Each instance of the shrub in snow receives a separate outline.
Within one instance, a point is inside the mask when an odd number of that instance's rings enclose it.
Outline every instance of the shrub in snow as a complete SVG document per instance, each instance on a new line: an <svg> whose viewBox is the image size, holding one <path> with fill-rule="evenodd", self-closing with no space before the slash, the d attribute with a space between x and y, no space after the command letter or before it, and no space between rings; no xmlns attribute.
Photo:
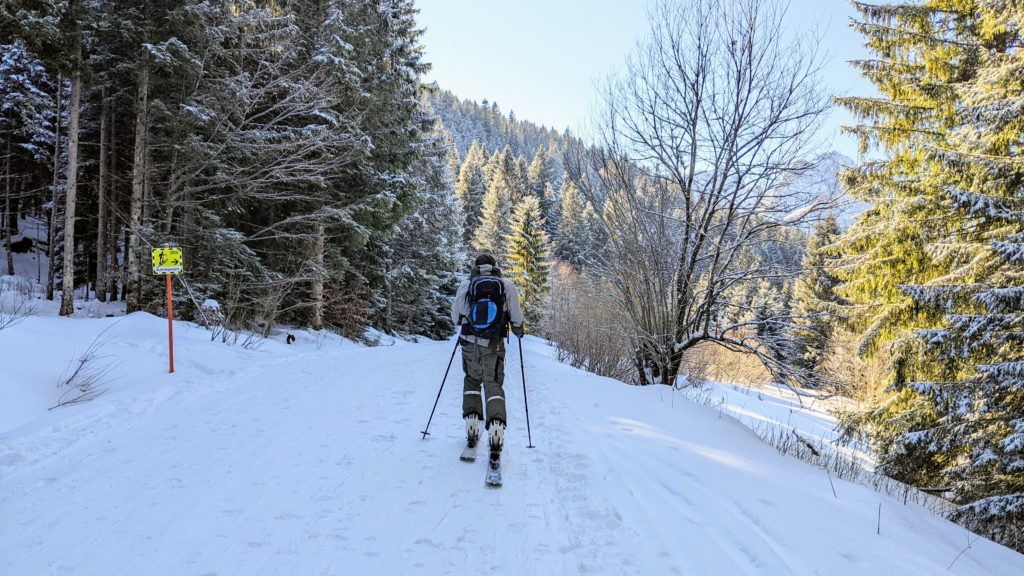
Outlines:
<svg viewBox="0 0 1024 576"><path fill-rule="evenodd" d="M25 279L12 276L0 277L0 331L18 323L35 312L35 304L31 297L32 291L31 284Z"/></svg>

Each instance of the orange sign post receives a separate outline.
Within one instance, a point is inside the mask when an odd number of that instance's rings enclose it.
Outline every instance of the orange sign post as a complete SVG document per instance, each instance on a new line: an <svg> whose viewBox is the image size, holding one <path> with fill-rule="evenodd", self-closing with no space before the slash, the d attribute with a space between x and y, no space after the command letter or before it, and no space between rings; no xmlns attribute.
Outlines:
<svg viewBox="0 0 1024 576"><path fill-rule="evenodd" d="M174 373L173 326L173 299L172 274L180 273L183 269L183 262L180 248L173 248L168 244L164 244L163 248L152 250L153 270L155 274L163 273L166 277L167 309L169 349L169 373Z"/></svg>
<svg viewBox="0 0 1024 576"><path fill-rule="evenodd" d="M167 272L166 276L167 302L168 333L169 343L169 373L174 373L174 358L173 335L173 299L172 280L171 273Z"/></svg>

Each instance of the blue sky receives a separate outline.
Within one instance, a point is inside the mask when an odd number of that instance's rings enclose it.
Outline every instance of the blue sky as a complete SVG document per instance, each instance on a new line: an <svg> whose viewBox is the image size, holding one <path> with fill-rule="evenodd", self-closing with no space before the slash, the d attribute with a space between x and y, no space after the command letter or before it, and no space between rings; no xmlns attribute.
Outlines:
<svg viewBox="0 0 1024 576"><path fill-rule="evenodd" d="M582 126L594 104L595 84L619 67L628 51L647 30L646 0L518 0L503 2L483 0L419 0L419 23L425 30L423 41L427 59L434 67L427 77L465 99L497 101L504 112L514 111L517 117L558 128ZM831 57L822 79L831 93L870 94L871 86L845 62L867 56L862 38L847 26L855 11L847 0L791 0L787 20L790 30L821 30L822 47ZM825 146L855 157L856 142L837 133L839 124L851 122L847 113L836 110L822 130Z"/></svg>

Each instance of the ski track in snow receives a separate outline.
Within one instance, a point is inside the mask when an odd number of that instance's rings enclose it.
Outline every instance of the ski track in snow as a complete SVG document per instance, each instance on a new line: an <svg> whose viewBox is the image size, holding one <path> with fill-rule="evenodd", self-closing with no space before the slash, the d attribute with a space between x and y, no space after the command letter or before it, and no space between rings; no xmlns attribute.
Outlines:
<svg viewBox="0 0 1024 576"><path fill-rule="evenodd" d="M66 432L79 438L0 469L0 574L251 575L302 574L713 574L940 574L965 544L963 529L862 487L838 481L836 501L823 472L779 455L739 424L706 407L680 401L673 408L659 401L658 391L640 389L594 377L555 362L540 341L529 339L526 365L535 449L528 449L517 349L509 350L505 390L510 418L504 462L504 488L484 487L486 456L470 464L458 459L464 441L461 414L461 372L456 358L426 441L421 435L453 342L342 350L267 362L231 377L148 397L89 423L88 413ZM958 560L950 574L1024 574L1024 557L983 540ZM48 434L36 431L12 442L26 452ZM874 534L877 502L883 502L883 539Z"/></svg>

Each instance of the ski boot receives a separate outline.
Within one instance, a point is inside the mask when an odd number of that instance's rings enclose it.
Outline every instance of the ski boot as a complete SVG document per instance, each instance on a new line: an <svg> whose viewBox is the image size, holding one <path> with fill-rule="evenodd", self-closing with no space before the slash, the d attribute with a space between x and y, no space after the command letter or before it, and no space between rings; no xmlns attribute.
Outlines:
<svg viewBox="0 0 1024 576"><path fill-rule="evenodd" d="M505 424L496 420L492 420L489 424L488 428L489 432L489 446L490 450L489 467L492 471L498 471L500 474L500 464L501 452L503 447L504 439Z"/></svg>
<svg viewBox="0 0 1024 576"><path fill-rule="evenodd" d="M467 436L467 442L460 459L467 462L471 462L475 461L476 455L476 447L480 438L480 427L481 421L478 415L471 413L465 417Z"/></svg>
<svg viewBox="0 0 1024 576"><path fill-rule="evenodd" d="M478 415L473 412L465 417L467 436L467 448L475 448L479 442L480 434L481 421Z"/></svg>
<svg viewBox="0 0 1024 576"><path fill-rule="evenodd" d="M494 487L498 487L502 486L501 460L501 453L504 441L504 437L505 425L499 421L494 420L489 423L489 436L490 454L488 470L485 479L485 483L489 486Z"/></svg>

